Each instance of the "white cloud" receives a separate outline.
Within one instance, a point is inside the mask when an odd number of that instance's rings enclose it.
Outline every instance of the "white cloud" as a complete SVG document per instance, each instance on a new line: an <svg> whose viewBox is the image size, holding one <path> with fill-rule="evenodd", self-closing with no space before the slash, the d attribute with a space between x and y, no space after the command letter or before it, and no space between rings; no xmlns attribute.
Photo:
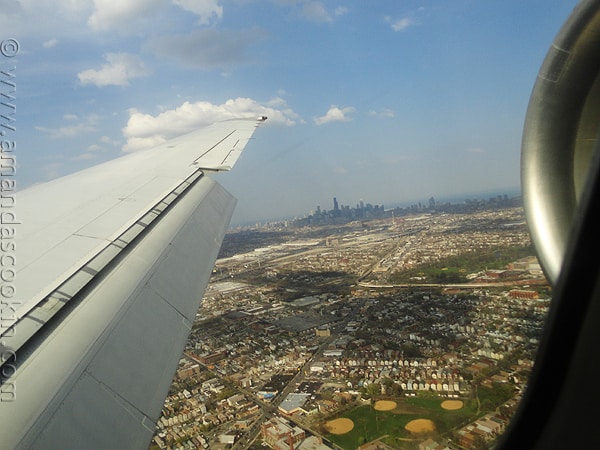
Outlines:
<svg viewBox="0 0 600 450"><path fill-rule="evenodd" d="M331 16L322 2L314 1L305 2L302 8L302 15L307 19L314 22L331 22L332 20Z"/></svg>
<svg viewBox="0 0 600 450"><path fill-rule="evenodd" d="M112 28L126 31L127 23L137 19L147 17L155 13L164 6L163 0L121 0L117 1L111 0L94 0L94 11L88 20L88 24L94 31L106 31Z"/></svg>
<svg viewBox="0 0 600 450"><path fill-rule="evenodd" d="M83 121L74 124L56 128L51 128L39 126L34 127L36 130L46 134L50 138L54 139L67 138L71 138L79 135L96 131L96 124L98 120L98 116L94 115L90 115ZM76 120L66 114L65 119L71 121Z"/></svg>
<svg viewBox="0 0 600 450"><path fill-rule="evenodd" d="M45 48L50 48L54 47L58 44L58 40L56 39L51 39L43 42L42 45Z"/></svg>
<svg viewBox="0 0 600 450"><path fill-rule="evenodd" d="M213 18L214 19L221 20L223 13L223 7L219 5L217 0L173 0L173 3L185 10L193 13L199 16L201 24L209 24Z"/></svg>
<svg viewBox="0 0 600 450"><path fill-rule="evenodd" d="M267 104L272 107L278 107L287 106L287 104L285 100L281 97L275 97L270 100L269 100Z"/></svg>
<svg viewBox="0 0 600 450"><path fill-rule="evenodd" d="M338 16L345 15L347 12L348 14L348 8L344 7L337 7L334 12L335 15Z"/></svg>
<svg viewBox="0 0 600 450"><path fill-rule="evenodd" d="M108 136L102 136L100 139L101 142L105 144L108 144L112 146L116 146L120 144L120 141L114 140L112 139Z"/></svg>
<svg viewBox="0 0 600 450"><path fill-rule="evenodd" d="M333 104L325 115L320 117L317 117L313 119L316 125L322 125L331 122L344 122L349 121L352 119L347 115L354 112L356 108L350 107L346 107L341 109Z"/></svg>
<svg viewBox="0 0 600 450"><path fill-rule="evenodd" d="M83 10L87 7L89 2L77 0L20 0L17 2L23 10L28 12L33 11L38 11L41 9L45 11L52 10L58 10L62 13L67 12L77 13ZM8 3L16 3L12 1Z"/></svg>
<svg viewBox="0 0 600 450"><path fill-rule="evenodd" d="M385 17L385 21L390 24L391 28L396 32L404 31L415 24L415 22L412 18L406 17L398 19L394 19L389 16Z"/></svg>
<svg viewBox="0 0 600 450"><path fill-rule="evenodd" d="M92 144L87 147L87 151L90 152L96 152L103 151L104 149L103 147L97 144Z"/></svg>
<svg viewBox="0 0 600 450"><path fill-rule="evenodd" d="M103 64L99 70L91 69L85 70L77 74L81 85L93 84L99 87L110 85L125 86L129 85L129 80L135 78L145 76L151 73L146 68L142 60L136 55L125 53L109 53L103 56L109 64Z"/></svg>
<svg viewBox="0 0 600 450"><path fill-rule="evenodd" d="M128 152L132 152L149 148L151 148L160 144L164 143L167 139L159 135L148 137L128 137L127 142L123 147L123 151Z"/></svg>
<svg viewBox="0 0 600 450"><path fill-rule="evenodd" d="M146 48L159 56L173 59L183 66L188 67L206 69L222 68L240 64L251 59L251 54L255 53L248 50L255 44L266 37L265 31L258 28L247 30L234 30L226 31L209 28L211 29L198 30L186 35L163 36L150 39L146 44Z"/></svg>
<svg viewBox="0 0 600 450"><path fill-rule="evenodd" d="M151 147L164 142L169 139L217 121L242 117L257 117L262 114L269 117L268 123L278 123L293 126L298 116L284 103L278 103L276 108L264 105L250 98L238 98L228 100L224 104L217 105L209 102L201 101L191 103L186 101L181 105L173 109L164 111L155 116L143 113L135 109L129 109L130 118L122 131L127 141L123 147L123 151L129 152Z"/></svg>
<svg viewBox="0 0 600 450"><path fill-rule="evenodd" d="M71 161L88 161L96 158L96 155L93 153L87 152L78 155L71 158Z"/></svg>
<svg viewBox="0 0 600 450"><path fill-rule="evenodd" d="M289 2L291 6L300 5L300 16L309 21L319 23L330 23L334 21L334 17L338 17L348 13L348 8L343 6L338 6L332 12L326 8L325 2L309 0L304 0L300 1ZM279 2L285 6L286 2Z"/></svg>
<svg viewBox="0 0 600 450"><path fill-rule="evenodd" d="M22 36L41 42L43 47L56 45L60 38L71 35L80 30L81 20L85 17L91 6L91 0L0 0L0 28L5 36L17 35ZM49 39L50 35L57 39Z"/></svg>
<svg viewBox="0 0 600 450"><path fill-rule="evenodd" d="M380 118L394 118L395 114L393 110L386 108L380 111L370 110L368 113L369 116Z"/></svg>
<svg viewBox="0 0 600 450"><path fill-rule="evenodd" d="M71 161L90 161L98 158L99 154L100 154L106 150L102 145L94 143L87 146L85 151L75 156L70 158ZM105 135L100 138L100 142L107 144L114 145L115 142Z"/></svg>

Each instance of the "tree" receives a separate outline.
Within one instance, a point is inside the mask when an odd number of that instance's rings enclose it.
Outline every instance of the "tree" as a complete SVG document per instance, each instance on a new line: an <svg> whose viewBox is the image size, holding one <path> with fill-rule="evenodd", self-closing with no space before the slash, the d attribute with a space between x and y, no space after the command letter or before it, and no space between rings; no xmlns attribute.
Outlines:
<svg viewBox="0 0 600 450"><path fill-rule="evenodd" d="M485 440L482 436L476 435L474 439L474 440L472 448L474 450L486 450L489 448Z"/></svg>
<svg viewBox="0 0 600 450"><path fill-rule="evenodd" d="M374 403L376 397L380 394L381 390L380 385L377 383L372 383L367 386L367 394L371 399L371 403Z"/></svg>
<svg viewBox="0 0 600 450"><path fill-rule="evenodd" d="M495 405L488 397L481 402L481 410L484 411L492 411L495 409Z"/></svg>

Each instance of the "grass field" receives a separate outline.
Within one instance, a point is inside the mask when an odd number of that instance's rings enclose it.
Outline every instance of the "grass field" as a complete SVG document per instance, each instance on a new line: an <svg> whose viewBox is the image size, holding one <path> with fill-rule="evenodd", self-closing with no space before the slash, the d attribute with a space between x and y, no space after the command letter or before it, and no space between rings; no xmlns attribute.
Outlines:
<svg viewBox="0 0 600 450"><path fill-rule="evenodd" d="M441 405L443 399L433 396L418 397L410 398L406 400L409 404L428 410L429 415L423 417L433 420L436 424L438 431L442 433L453 428L462 423L475 417L477 412L476 401L464 401L463 408L456 410L445 410Z"/></svg>
<svg viewBox="0 0 600 450"><path fill-rule="evenodd" d="M354 427L350 432L340 435L326 435L330 440L345 449L354 449L363 444L386 435L390 436L385 440L388 444L393 443L397 444L398 448L413 448L409 441L402 441L397 438L408 440L416 437L404 428L408 423L417 419L428 419L434 422L436 429L436 433L441 434L475 416L476 407L474 402L465 401L464 407L457 410L447 410L441 407L442 399L436 396L425 396L421 397L393 399L397 402L397 407L390 411L377 411L370 405L360 406L340 416L354 421Z"/></svg>

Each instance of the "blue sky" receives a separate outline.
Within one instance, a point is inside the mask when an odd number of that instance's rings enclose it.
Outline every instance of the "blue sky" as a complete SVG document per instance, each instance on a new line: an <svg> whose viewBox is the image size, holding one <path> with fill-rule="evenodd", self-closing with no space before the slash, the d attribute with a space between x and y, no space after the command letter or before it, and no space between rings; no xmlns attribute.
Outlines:
<svg viewBox="0 0 600 450"><path fill-rule="evenodd" d="M148 146L213 121L237 115L269 115L268 122L258 130L233 172L216 176L239 200L232 223L304 214L317 206L331 210L334 195L341 204L355 205L360 201L388 204L487 190L518 187L521 131L529 96L542 61L556 33L577 2L573 0L391 0L357 1L263 0L38 0L0 1L0 39L16 39L20 45L17 56L0 59L3 71L13 67L16 81L18 182L21 189Z"/></svg>

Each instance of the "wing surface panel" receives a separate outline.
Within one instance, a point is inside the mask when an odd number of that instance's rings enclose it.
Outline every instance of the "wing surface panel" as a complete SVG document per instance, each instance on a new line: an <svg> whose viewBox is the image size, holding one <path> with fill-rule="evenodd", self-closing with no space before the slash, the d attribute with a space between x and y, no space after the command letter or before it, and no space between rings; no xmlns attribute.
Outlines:
<svg viewBox="0 0 600 450"><path fill-rule="evenodd" d="M92 287L78 293L72 301L76 306L51 330L42 330L47 336L36 336L24 347L33 346L34 350L18 367L10 381L17 386L17 395L13 402L0 405L0 423L9 424L14 433L3 444L15 448L147 448L207 282L235 204L233 197L209 177L201 177L171 209L119 257L119 262L102 274Z"/></svg>
<svg viewBox="0 0 600 450"><path fill-rule="evenodd" d="M200 168L215 170L226 170L234 163L261 120L241 119L221 122L166 142L152 149L133 153L68 176L19 192L17 208L19 244L16 251L19 268L17 287L19 302L16 315L7 310L3 311L3 317L14 317L12 324L28 313L31 309L84 264L100 252L117 236L137 221L164 197ZM4 328L8 328L11 321L4 321Z"/></svg>
<svg viewBox="0 0 600 450"><path fill-rule="evenodd" d="M14 225L18 233L16 301L2 303L0 312L2 319L0 397L0 421L10 432L3 435L2 446L13 448L147 448L205 288L235 204L235 199L214 181L204 175L204 171L228 170L236 161L258 124L266 119L225 121L167 142L149 150L135 153L18 193Z"/></svg>

